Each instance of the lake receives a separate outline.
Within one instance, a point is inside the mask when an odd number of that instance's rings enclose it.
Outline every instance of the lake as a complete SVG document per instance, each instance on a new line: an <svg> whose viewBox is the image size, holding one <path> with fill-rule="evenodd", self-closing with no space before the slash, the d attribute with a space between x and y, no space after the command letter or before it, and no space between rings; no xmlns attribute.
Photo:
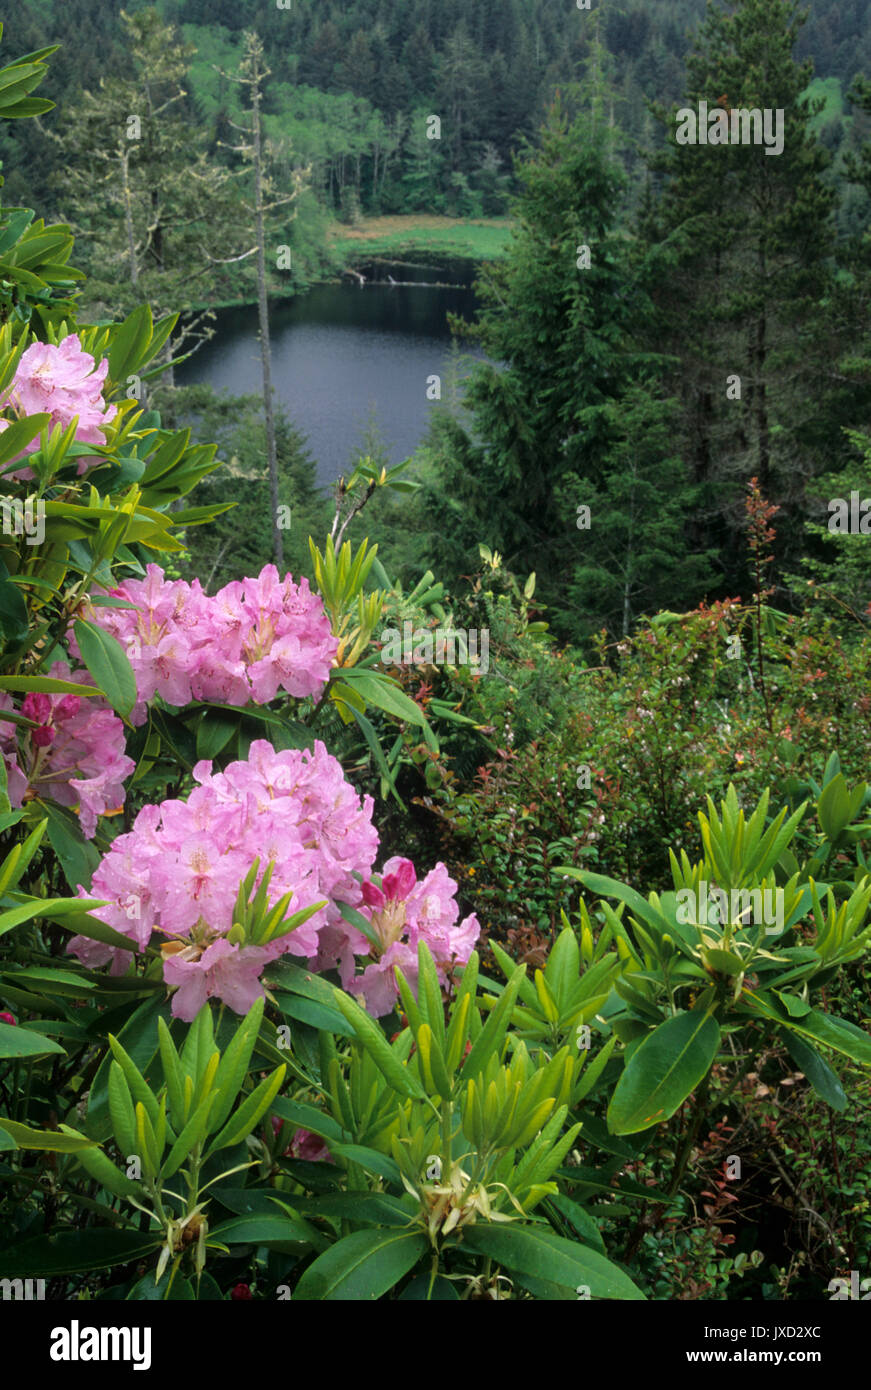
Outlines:
<svg viewBox="0 0 871 1390"><path fill-rule="evenodd" d="M359 267L368 280L364 287L352 281L319 286L293 300L274 301L269 307L275 396L304 435L316 464L318 483L328 485L345 472L373 412L391 463L399 463L415 449L425 432L433 403L427 399L427 377L441 375L443 397L447 396L446 370L452 346L447 313L473 317L477 300L471 287L472 265L427 267L382 263ZM218 311L215 337L176 371L178 385L206 382L235 396L261 391L261 377L256 306ZM466 283L446 286L419 283L424 280L461 280ZM386 276L410 281L414 284L389 284ZM463 343L464 357L479 356Z"/></svg>

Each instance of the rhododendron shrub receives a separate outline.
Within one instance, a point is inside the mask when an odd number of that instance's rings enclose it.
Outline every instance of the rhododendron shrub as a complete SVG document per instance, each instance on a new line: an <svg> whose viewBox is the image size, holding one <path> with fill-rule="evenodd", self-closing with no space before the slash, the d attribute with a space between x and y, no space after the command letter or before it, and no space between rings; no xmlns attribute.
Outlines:
<svg viewBox="0 0 871 1390"><path fill-rule="evenodd" d="M111 592L135 608L96 607L88 616L121 642L136 676L138 701L131 718L136 725L145 722L147 703L157 695L176 707L194 700L215 701L237 706L268 703L282 690L297 698L322 695L338 647L321 599L311 592L305 577L297 583L288 573L282 581L274 564L266 565L258 577L230 583L211 598L203 592L199 581L167 580L160 566L148 565L145 580L129 580Z"/></svg>
<svg viewBox="0 0 871 1390"><path fill-rule="evenodd" d="M105 444L104 429L117 416L117 406L105 401L102 395L108 371L108 358L97 365L93 356L82 349L78 336L73 333L66 336L59 345L37 342L28 347L22 355L13 379L0 403L0 409L19 417L47 413L50 417L49 429L59 425L64 430L76 420L75 440L79 443ZM38 437L26 445L22 454L32 453L41 446ZM33 471L26 467L6 476L30 478ZM80 475L88 466L88 459L80 459L77 470ZM8 428L10 420L0 418L0 432Z"/></svg>
<svg viewBox="0 0 871 1390"><path fill-rule="evenodd" d="M405 964L421 938L430 943L444 982L453 964L467 960L479 933L474 916L457 926L456 886L440 864L419 885L410 860L390 860L380 889L371 879L379 838L372 821L372 797L361 798L345 777L340 763L317 741L312 750L276 750L266 741L253 742L248 758L213 774L211 762L199 762L193 771L197 785L187 800L169 800L142 808L131 831L118 837L94 873L89 896L109 901L93 914L131 940L130 952L77 936L67 948L92 967L111 962L115 973L126 969L135 953L160 937L166 983L174 989L173 1014L190 1022L209 997L219 998L237 1013L245 1013L262 993L263 968L285 952L308 959L316 969L338 968L344 983L355 988L356 957L377 954L359 983L371 1013L387 1014L398 996L392 964ZM316 908L295 930L259 946L240 940L234 917L239 885L258 860L257 884L270 864L269 906L289 895L287 915ZM358 910L372 926L377 946L344 920L339 903Z"/></svg>
<svg viewBox="0 0 871 1390"><path fill-rule="evenodd" d="M125 799L124 781L134 771L135 763L126 755L124 726L105 700L98 697L32 692L24 697L19 713L37 724L33 729L0 719L0 751L5 762L9 800L17 808L33 797L47 797L61 805L77 809L83 834L90 839L95 835L98 815L118 809ZM60 660L51 667L48 676L88 686L92 683L88 671L72 670ZM14 709L12 697L0 690L0 712Z"/></svg>

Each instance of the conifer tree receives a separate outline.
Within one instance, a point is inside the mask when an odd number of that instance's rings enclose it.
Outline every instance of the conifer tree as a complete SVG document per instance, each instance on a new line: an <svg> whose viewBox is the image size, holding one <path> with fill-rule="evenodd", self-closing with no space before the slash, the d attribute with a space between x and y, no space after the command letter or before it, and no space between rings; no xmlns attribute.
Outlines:
<svg viewBox="0 0 871 1390"><path fill-rule="evenodd" d="M689 62L685 108L697 112L707 102L709 124L742 131L741 110L782 112L783 151L776 153L762 143L677 143L677 113L659 113L669 126L669 148L653 166L666 175L661 201L645 231L654 243L678 252L658 294L659 318L654 342L672 353L679 364L670 385L683 402L683 445L701 501L694 523L696 548L719 543L725 589L739 581L737 534L741 526L743 483L755 474L765 495L778 500L785 520L801 518L805 483L822 466L813 442L831 347L820 306L830 282L835 194L823 177L830 158L809 128L816 106L804 97L813 65L794 61L793 50L802 22L795 0L728 0L725 6L711 3ZM800 533L800 525L779 527L779 537L790 545Z"/></svg>

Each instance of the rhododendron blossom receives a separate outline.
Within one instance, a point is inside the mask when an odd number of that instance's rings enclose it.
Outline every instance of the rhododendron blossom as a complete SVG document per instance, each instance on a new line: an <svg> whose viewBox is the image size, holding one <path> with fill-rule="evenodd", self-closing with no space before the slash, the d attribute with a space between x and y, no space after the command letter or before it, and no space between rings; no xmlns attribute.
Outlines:
<svg viewBox="0 0 871 1390"><path fill-rule="evenodd" d="M10 804L17 808L33 796L46 797L66 807L76 807L84 837L94 837L98 816L121 807L125 798L124 781L134 771L135 763L125 753L124 725L105 701L98 697L32 692L25 697L19 712L38 726L30 729L0 719L0 747L6 766ZM48 676L88 685L92 681L87 671L70 671L64 662L55 662ZM10 695L0 691L0 709L8 711L14 708Z"/></svg>
<svg viewBox="0 0 871 1390"><path fill-rule="evenodd" d="M313 749L276 751L267 741L255 741L246 760L232 763L222 772L212 773L209 761L194 766L195 787L188 798L142 808L131 831L118 837L96 870L89 896L108 899L108 905L93 913L131 941L131 951L145 949L155 931L163 937L164 978L178 988L173 1005L174 1014L190 1022L207 997L217 997L242 1014L263 991L258 981L265 965L286 952L308 958L319 953L321 931L342 922L337 901L355 906L363 900L358 878L370 876L379 838L372 822L372 797L361 798L345 777L340 763L317 741ZM291 893L287 915L327 902L295 930L258 948L229 940L239 886L256 859L260 861L259 881L271 861L270 906ZM123 970L131 959L127 952L75 937L68 947L90 964L113 962L113 970Z"/></svg>
<svg viewBox="0 0 871 1390"><path fill-rule="evenodd" d="M0 409L12 409L19 417L47 413L50 417L50 429L58 425L65 429L77 418L75 442L105 445L104 429L117 415L117 407L104 401L102 393L108 370L108 358L97 366L94 357L83 350L76 334L69 334L58 346L36 341L22 355L12 382L6 392ZM41 446L38 437L25 447L23 454L33 452ZM25 468L7 476L32 477L32 470ZM89 461L80 458L77 472L84 473ZM0 429L8 428L9 420L0 420Z"/></svg>
<svg viewBox="0 0 871 1390"><path fill-rule="evenodd" d="M322 695L338 645L320 597L311 593L305 577L296 583L289 574L281 581L275 565L266 565L258 577L228 584L213 597L205 595L199 581L167 580L159 566L148 565L145 580L128 580L112 594L135 605L135 609L96 607L87 616L117 638L126 651L136 676L138 701L131 720L136 724L144 723L147 703L157 695L179 707L194 699L243 706L250 702L269 703L281 689L296 698Z"/></svg>
<svg viewBox="0 0 871 1390"><path fill-rule="evenodd" d="M456 886L440 863L419 883L411 860L395 858L388 861L379 887L371 877L379 839L372 821L373 798L360 798L335 758L317 740L312 750L276 750L265 740L252 742L249 757L213 774L209 761L194 767L196 786L186 801L174 799L142 808L131 831L118 837L95 871L88 896L108 901L92 913L131 941L129 951L75 936L67 948L91 967L112 962L113 972L122 971L158 934L166 984L175 989L172 1014L190 1022L209 998L219 999L243 1015L263 992L263 970L285 952L308 959L311 969L339 969L344 986L363 996L366 1006L376 1017L389 1012L396 1003L395 963L416 985L418 941L428 942L442 983L447 983L455 966L466 963L480 931L474 915L457 924ZM239 886L257 860L259 884L269 864L268 905L290 895L286 916L314 907L312 915L292 931L261 944L254 944L234 922ZM339 904L351 906L368 918L380 946L373 948L365 933L346 923ZM356 980L357 957L372 956L376 956Z"/></svg>
<svg viewBox="0 0 871 1390"><path fill-rule="evenodd" d="M369 1012L378 1017L390 1012L399 996L394 970L398 966L409 983L416 988L418 969L417 946L423 940L433 957L440 982L446 985L455 966L467 962L481 931L474 913L458 924L459 910L456 900L457 883L450 878L444 863L439 863L418 884L414 866L409 860L396 857L386 862L380 888L370 882L363 886L364 907L360 910L368 919L380 943L380 953L358 978L353 979L346 987L363 998Z"/></svg>

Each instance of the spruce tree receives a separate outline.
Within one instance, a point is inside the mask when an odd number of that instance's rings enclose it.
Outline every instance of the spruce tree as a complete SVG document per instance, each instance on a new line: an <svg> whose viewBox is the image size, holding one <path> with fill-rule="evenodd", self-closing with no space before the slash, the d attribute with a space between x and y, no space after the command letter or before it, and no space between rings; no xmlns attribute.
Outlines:
<svg viewBox="0 0 871 1390"><path fill-rule="evenodd" d="M821 467L815 435L830 346L821 303L831 283L834 190L823 179L830 158L809 128L816 107L802 95L811 79L812 64L795 62L792 52L803 21L794 0L729 0L725 7L711 2L689 63L685 107L697 112L702 101L732 129L734 110L782 111L783 149L775 154L762 143L678 144L679 119L659 113L669 126L669 149L652 167L667 175L658 209L645 225L650 241L675 257L660 286L656 346L672 352L678 363L670 387L683 401L682 442L701 501L693 523L697 550L718 544L723 588L731 592L742 577L736 540L743 518L743 483L755 474L765 495L780 503L785 521L777 533L790 547L798 541L806 481Z"/></svg>

